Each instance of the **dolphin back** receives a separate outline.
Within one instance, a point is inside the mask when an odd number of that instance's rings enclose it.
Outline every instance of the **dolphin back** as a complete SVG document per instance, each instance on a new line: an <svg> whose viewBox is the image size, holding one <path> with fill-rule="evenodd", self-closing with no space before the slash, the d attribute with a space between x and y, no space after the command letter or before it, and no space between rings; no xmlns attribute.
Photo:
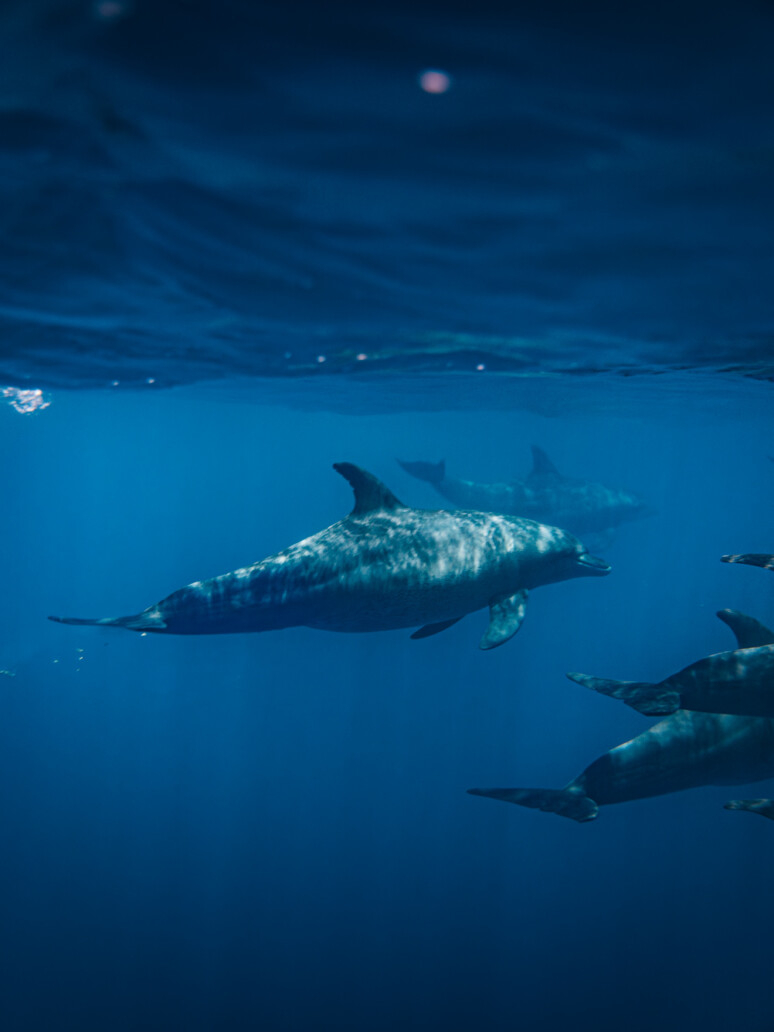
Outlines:
<svg viewBox="0 0 774 1032"><path fill-rule="evenodd" d="M436 463L419 461L413 462L408 462L401 460L397 460L402 469L410 475L416 478L427 482L437 486L445 479L445 460L441 460Z"/></svg>

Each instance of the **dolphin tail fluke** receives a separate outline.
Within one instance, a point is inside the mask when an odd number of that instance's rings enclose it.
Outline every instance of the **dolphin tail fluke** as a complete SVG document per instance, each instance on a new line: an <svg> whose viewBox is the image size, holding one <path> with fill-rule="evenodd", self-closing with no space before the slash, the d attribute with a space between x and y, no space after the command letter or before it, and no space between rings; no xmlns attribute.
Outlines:
<svg viewBox="0 0 774 1032"><path fill-rule="evenodd" d="M416 478L430 483L436 486L440 484L445 478L445 459L436 463L419 461L415 462L408 462L398 459L398 463L405 472Z"/></svg>
<svg viewBox="0 0 774 1032"><path fill-rule="evenodd" d="M774 820L774 800L770 799L748 799L744 800L732 800L723 805L726 810L744 810L750 812L759 814L770 819Z"/></svg>
<svg viewBox="0 0 774 1032"><path fill-rule="evenodd" d="M599 678L579 673L568 673L567 676L570 680L606 696L621 700L634 709L646 716L662 716L674 713L681 707L681 698L678 692L661 684L654 684L646 682L633 682Z"/></svg>
<svg viewBox="0 0 774 1032"><path fill-rule="evenodd" d="M120 627L141 632L165 630L166 626L165 622L159 617L154 617L151 613L145 612L128 616L113 618L100 618L96 619L68 617L49 616L49 620L69 625L84 626L97 626Z"/></svg>
<svg viewBox="0 0 774 1032"><path fill-rule="evenodd" d="M569 787L559 790L545 789L511 788L468 789L469 794L488 797L562 816L581 822L587 822L597 818L599 809L597 803L585 794L580 787Z"/></svg>

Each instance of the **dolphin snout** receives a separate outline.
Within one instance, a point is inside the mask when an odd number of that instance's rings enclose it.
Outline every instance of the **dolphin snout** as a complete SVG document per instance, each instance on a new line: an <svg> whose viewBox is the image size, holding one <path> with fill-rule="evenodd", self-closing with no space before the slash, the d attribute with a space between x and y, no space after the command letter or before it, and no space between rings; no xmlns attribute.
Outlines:
<svg viewBox="0 0 774 1032"><path fill-rule="evenodd" d="M606 561L587 552L583 552L576 556L577 563L587 569L588 572L593 575L607 575L611 570L611 566Z"/></svg>

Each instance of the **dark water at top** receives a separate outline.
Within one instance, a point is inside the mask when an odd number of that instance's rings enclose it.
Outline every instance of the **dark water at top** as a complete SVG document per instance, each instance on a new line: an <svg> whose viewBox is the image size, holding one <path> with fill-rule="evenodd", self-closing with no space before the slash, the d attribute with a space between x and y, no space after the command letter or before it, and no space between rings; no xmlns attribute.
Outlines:
<svg viewBox="0 0 774 1032"><path fill-rule="evenodd" d="M774 552L774 414L772 410L772 11L769 5L387 5L11 0L0 6L0 1022L2 1032L514 1032L771 1032L774 823L722 809L728 798L774 795L773 782L699 789L606 808L587 825L465 794L472 785L562 786L599 755L648 728L649 719L566 680L567 671L653 682L733 642L714 612L732 606L774 625L774 574L718 562L724 552ZM517 637L492 653L479 652L484 610L421 642L404 631L340 635L299 627L263 634L175 637L49 623L50 613L95 616L134 612L184 584L242 566L314 533L351 510L351 491L330 465L346 459L375 472L410 506L443 505L430 485L410 478L394 460L446 460L450 473L487 482L526 475L532 444L542 445L562 472L637 491L653 510L604 547L612 575L537 588ZM424 93L418 76L432 68L452 77L446 93Z"/></svg>
<svg viewBox="0 0 774 1032"><path fill-rule="evenodd" d="M733 369L764 378L772 374L772 46L774 31L770 4L641 4L447 5L428 3L280 4L195 0L6 0L0 13L0 204L2 213L0 384L36 380L35 386L187 382L252 374L301 375L388 369L562 371L681 368ZM452 77L447 93L424 93L417 77L435 67Z"/></svg>

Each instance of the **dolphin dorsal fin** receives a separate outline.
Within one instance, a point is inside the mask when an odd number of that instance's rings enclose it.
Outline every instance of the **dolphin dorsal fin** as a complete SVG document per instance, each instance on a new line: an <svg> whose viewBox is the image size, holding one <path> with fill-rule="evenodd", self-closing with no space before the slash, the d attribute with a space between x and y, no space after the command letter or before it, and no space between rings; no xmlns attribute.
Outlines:
<svg viewBox="0 0 774 1032"><path fill-rule="evenodd" d="M729 627L736 637L739 649L752 648L774 644L774 632L752 617L738 611L730 609L718 611L717 616Z"/></svg>
<svg viewBox="0 0 774 1032"><path fill-rule="evenodd" d="M529 475L531 477L551 474L549 475L562 476L544 450L537 446L533 445L532 448L533 465Z"/></svg>
<svg viewBox="0 0 774 1032"><path fill-rule="evenodd" d="M377 478L372 474L353 464L345 463L334 463L333 468L349 482L353 489L355 497L355 505L352 511L352 515L364 515L370 512L381 510L392 510L405 507L387 487Z"/></svg>

